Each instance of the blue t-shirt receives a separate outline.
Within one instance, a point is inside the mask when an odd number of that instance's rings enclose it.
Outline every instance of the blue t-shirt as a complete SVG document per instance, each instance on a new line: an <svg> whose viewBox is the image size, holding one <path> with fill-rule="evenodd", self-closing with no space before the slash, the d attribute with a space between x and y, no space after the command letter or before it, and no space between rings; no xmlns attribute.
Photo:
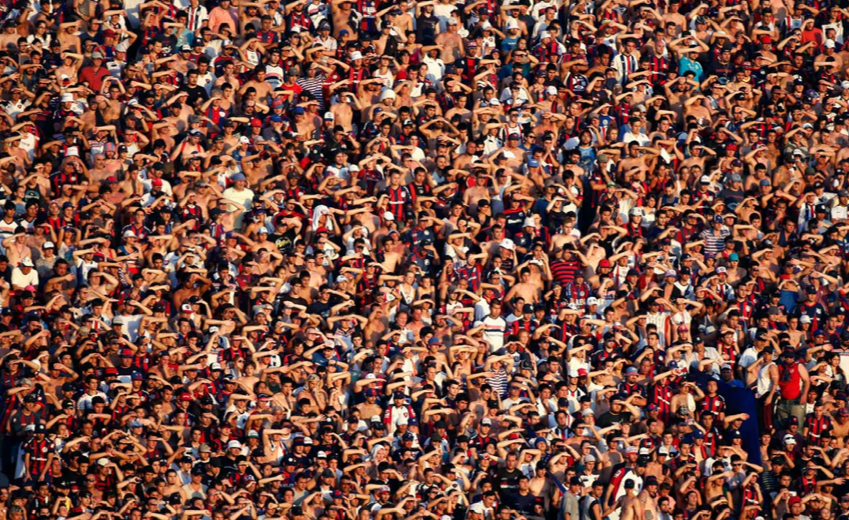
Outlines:
<svg viewBox="0 0 849 520"><path fill-rule="evenodd" d="M696 61L691 60L689 57L684 56L679 59L679 76L683 76L686 72L691 71L695 72L695 76L694 80L700 83L702 82L703 73L703 69L701 64Z"/></svg>

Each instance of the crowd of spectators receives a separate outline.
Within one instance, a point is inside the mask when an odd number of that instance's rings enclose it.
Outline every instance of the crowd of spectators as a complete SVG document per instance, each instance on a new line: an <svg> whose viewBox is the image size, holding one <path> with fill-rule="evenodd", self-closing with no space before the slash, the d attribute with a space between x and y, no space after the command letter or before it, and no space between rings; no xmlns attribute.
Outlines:
<svg viewBox="0 0 849 520"><path fill-rule="evenodd" d="M849 520L849 391L842 357L849 348L849 50L847 0L390 0L0 0L0 520Z"/></svg>

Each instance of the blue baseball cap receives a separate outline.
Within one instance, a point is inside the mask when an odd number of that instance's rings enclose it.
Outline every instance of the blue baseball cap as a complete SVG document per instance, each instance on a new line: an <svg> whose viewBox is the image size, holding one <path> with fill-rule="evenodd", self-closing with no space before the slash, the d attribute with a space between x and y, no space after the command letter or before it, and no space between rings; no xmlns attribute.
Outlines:
<svg viewBox="0 0 849 520"><path fill-rule="evenodd" d="M296 107L293 112L296 115L301 115L305 114L305 109L302 107Z"/></svg>
<svg viewBox="0 0 849 520"><path fill-rule="evenodd" d="M531 159L528 163L528 167L538 167L540 166L539 161L535 159Z"/></svg>

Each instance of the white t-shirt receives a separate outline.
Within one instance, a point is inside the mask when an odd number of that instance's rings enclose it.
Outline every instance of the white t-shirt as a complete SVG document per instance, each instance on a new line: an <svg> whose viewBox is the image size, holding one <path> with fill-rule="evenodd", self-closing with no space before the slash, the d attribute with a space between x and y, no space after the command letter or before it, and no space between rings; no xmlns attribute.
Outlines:
<svg viewBox="0 0 849 520"><path fill-rule="evenodd" d="M334 165L327 167L327 173L331 174L341 179L346 180L350 178L349 170L347 165L341 167Z"/></svg>
<svg viewBox="0 0 849 520"><path fill-rule="evenodd" d="M641 133L635 134L631 132L627 132L623 137L623 142L626 144L636 140L639 146L645 146L650 143L650 139L646 135Z"/></svg>
<svg viewBox="0 0 849 520"><path fill-rule="evenodd" d="M254 192L248 188L239 191L232 187L227 189L222 193L222 197L233 202L246 209L250 209L250 203L254 197Z"/></svg>
<svg viewBox="0 0 849 520"><path fill-rule="evenodd" d="M13 268L12 277L12 286L25 287L31 285L37 287L39 284L39 279L37 270L33 267L27 275L23 273L20 267Z"/></svg>
<svg viewBox="0 0 849 520"><path fill-rule="evenodd" d="M444 61L438 58L434 59L426 55L421 62L427 66L427 71L426 77L435 83L441 81L445 70L445 66Z"/></svg>
<svg viewBox="0 0 849 520"><path fill-rule="evenodd" d="M475 323L475 327L480 325L484 325L484 337L491 345L491 351L494 352L502 348L504 344L504 336L507 326L506 322L502 317L493 318L490 316L486 316L483 320Z"/></svg>

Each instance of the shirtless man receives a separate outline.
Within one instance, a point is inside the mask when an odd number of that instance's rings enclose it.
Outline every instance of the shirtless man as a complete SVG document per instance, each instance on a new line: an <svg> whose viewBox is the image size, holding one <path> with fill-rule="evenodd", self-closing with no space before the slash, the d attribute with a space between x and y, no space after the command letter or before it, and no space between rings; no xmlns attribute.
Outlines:
<svg viewBox="0 0 849 520"><path fill-rule="evenodd" d="M618 172L620 175L634 168L645 168L647 155L641 155L640 150L641 148L635 140L628 144L628 157L619 161Z"/></svg>
<svg viewBox="0 0 849 520"><path fill-rule="evenodd" d="M638 498L642 508L643 508L646 520L658 520L658 514L657 496L658 492L658 479L654 476L648 476L645 480L643 490L639 493Z"/></svg>
<svg viewBox="0 0 849 520"><path fill-rule="evenodd" d="M441 49L441 58L444 63L452 63L466 55L463 43L463 39L458 33L459 25L454 21L449 21L447 31L438 35L436 39L436 43Z"/></svg>
<svg viewBox="0 0 849 520"><path fill-rule="evenodd" d="M624 484L625 494L615 501L613 506L605 512L604 517L610 516L619 509L619 520L639 520L644 518L644 512L642 504L635 494L634 490L636 483L633 479L627 479Z"/></svg>
<svg viewBox="0 0 849 520"><path fill-rule="evenodd" d="M707 98L701 97L691 103L685 102L684 107L684 116L693 116L698 119L704 119L710 122L711 118L711 112L704 104L707 100Z"/></svg>
<svg viewBox="0 0 849 520"><path fill-rule="evenodd" d="M675 27L674 36L679 36L684 27L688 26L686 18L678 12L680 7L680 0L672 0L669 4L667 12L663 16L664 25L669 31L669 23L673 24Z"/></svg>
<svg viewBox="0 0 849 520"><path fill-rule="evenodd" d="M358 106L358 102L356 96L350 92L342 92L338 94L337 101L333 102L329 112L334 117L331 120L335 121L335 125L341 126L348 132L352 131L353 110L350 103L353 103ZM344 80L345 83L351 83L347 80ZM327 119L327 113L324 118Z"/></svg>
<svg viewBox="0 0 849 520"><path fill-rule="evenodd" d="M295 120L294 125L297 133L301 141L309 140L313 135L315 128L311 121L308 121L305 110L301 107L297 107L294 111Z"/></svg>
<svg viewBox="0 0 849 520"><path fill-rule="evenodd" d="M475 159L479 159L481 155L481 149L476 141L466 141L465 152L456 156L453 167L456 169L467 170L469 166ZM484 168L488 166L483 163L478 163L476 167Z"/></svg>
<svg viewBox="0 0 849 520"><path fill-rule="evenodd" d="M29 158L29 154L25 150L20 147L21 141L24 137L19 133L5 139L7 146L7 153L16 159L16 163L23 168L27 168L30 166L31 162Z"/></svg>
<svg viewBox="0 0 849 520"><path fill-rule="evenodd" d="M388 321L386 317L386 312L380 307L376 307L372 312L368 319L368 322L364 330L364 334L367 342L374 344L385 334L388 329ZM342 268L343 275L347 277L352 277L356 274L345 274L344 272L346 268Z"/></svg>
<svg viewBox="0 0 849 520"><path fill-rule="evenodd" d="M404 244L398 240L397 232L394 232L387 235L383 240L383 250L384 258L383 265L391 272L395 272L402 259L401 251L403 253Z"/></svg>
<svg viewBox="0 0 849 520"><path fill-rule="evenodd" d="M511 301L513 297L518 296L524 299L526 303L531 303L535 304L540 302L541 289L539 285L536 285L531 282L531 270L526 267L521 270L520 279L521 281L512 287L505 297L503 301Z"/></svg>
<svg viewBox="0 0 849 520"><path fill-rule="evenodd" d="M103 153L98 153L93 156L94 163L94 167L90 168L89 170L90 180L97 182L102 182L110 175L104 167L105 163L105 157Z"/></svg>
<svg viewBox="0 0 849 520"><path fill-rule="evenodd" d="M239 96L244 95L249 88L254 88L257 94L257 98L263 102L270 96L273 90L270 84L265 81L266 71L264 66L260 65L254 71L255 73L254 78L246 82L239 90ZM197 82L197 78L195 75L195 85Z"/></svg>
<svg viewBox="0 0 849 520"><path fill-rule="evenodd" d="M487 186L487 180L488 176L486 170L478 170L475 179L475 186L467 189L464 194L463 202L471 211L475 211L478 205L478 202L483 199L491 201L490 190ZM471 140L468 144L474 144Z"/></svg>
<svg viewBox="0 0 849 520"><path fill-rule="evenodd" d="M669 110L673 111L680 117L683 112L683 104L685 100L693 99L693 89L698 87L698 83L693 80L683 76L679 76L676 81L667 82L664 86L664 92L669 102Z"/></svg>
<svg viewBox="0 0 849 520"><path fill-rule="evenodd" d="M399 34L405 34L409 31L413 31L414 30L412 18L408 11L409 11L409 0L400 0L397 5L398 10L400 10L401 14L395 16L393 23L399 30Z"/></svg>
<svg viewBox="0 0 849 520"><path fill-rule="evenodd" d="M726 478L735 474L730 471L723 471L723 464L720 460L713 464L711 475L708 478L706 483L704 492L706 498L709 503L715 498L722 496L724 493L724 486Z"/></svg>
<svg viewBox="0 0 849 520"><path fill-rule="evenodd" d="M713 155L712 151L707 148L700 145L691 145L691 156L683 161L682 162L682 167L694 168L692 166L698 166L703 172L706 160L705 152L711 153Z"/></svg>
<svg viewBox="0 0 849 520"><path fill-rule="evenodd" d="M551 501L551 497L553 490L550 481L547 477L547 469L544 464L541 464L536 467L534 477L530 479L529 488L531 494L536 497L542 497L545 511L549 509Z"/></svg>
<svg viewBox="0 0 849 520"><path fill-rule="evenodd" d="M246 242L252 252L257 252L262 249L268 250L272 250L276 248L275 244L268 240L268 230L264 227L259 227L257 230L256 240L252 240L240 233L232 233Z"/></svg>
<svg viewBox="0 0 849 520"><path fill-rule="evenodd" d="M97 95L93 106L94 110L90 110L83 114L80 118L83 122L85 130L88 130L97 126L97 117L99 114L107 125L118 119L122 108L119 100L110 100L102 95ZM104 83L118 80L110 77L104 79Z"/></svg>
<svg viewBox="0 0 849 520"><path fill-rule="evenodd" d="M223 88L224 83L231 85L234 89L238 89L240 85L238 79L235 74L236 70L234 63L225 63L223 70L224 72L222 76L216 79L214 86L216 87Z"/></svg>
<svg viewBox="0 0 849 520"><path fill-rule="evenodd" d="M838 445L839 448L845 447L844 440L849 433L849 414L847 414L842 410L837 413L833 413L832 430L831 434L833 438L837 439Z"/></svg>
<svg viewBox="0 0 849 520"><path fill-rule="evenodd" d="M417 340L421 338L420 334L422 329L426 325L422 319L423 309L421 306L417 305L412 310L410 313L410 319L406 325L406 328L412 331L416 339Z"/></svg>
<svg viewBox="0 0 849 520"><path fill-rule="evenodd" d="M349 0L333 0L331 2L333 25L333 37L339 39L341 30L346 30L350 33L354 33L355 31L353 27L348 23L351 18L353 1Z"/></svg>

